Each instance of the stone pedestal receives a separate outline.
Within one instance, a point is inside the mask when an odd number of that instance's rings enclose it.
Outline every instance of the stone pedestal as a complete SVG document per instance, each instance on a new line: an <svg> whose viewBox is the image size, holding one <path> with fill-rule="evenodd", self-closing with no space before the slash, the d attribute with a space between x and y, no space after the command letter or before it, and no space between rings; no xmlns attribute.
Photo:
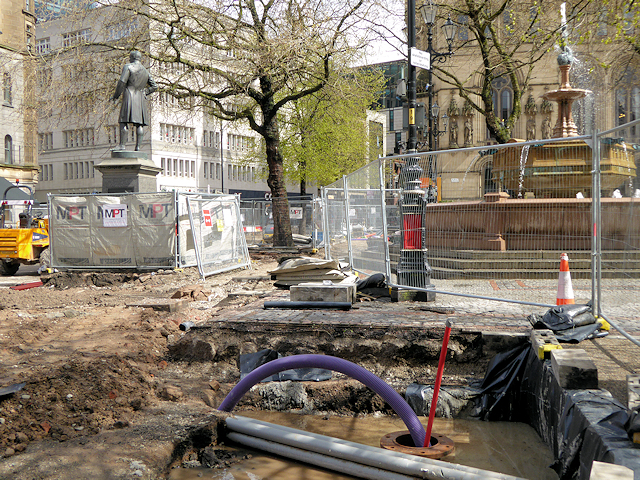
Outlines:
<svg viewBox="0 0 640 480"><path fill-rule="evenodd" d="M162 169L158 167L148 158L146 153L137 151L128 151L111 151L111 158L103 160L94 167L102 173L102 193L148 193L157 191L157 187L156 176L160 173Z"/></svg>

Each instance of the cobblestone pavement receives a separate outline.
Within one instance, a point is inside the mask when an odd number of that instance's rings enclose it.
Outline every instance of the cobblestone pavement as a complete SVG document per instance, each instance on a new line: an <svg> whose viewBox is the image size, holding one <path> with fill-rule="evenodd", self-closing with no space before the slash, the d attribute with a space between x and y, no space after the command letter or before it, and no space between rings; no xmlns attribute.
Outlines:
<svg viewBox="0 0 640 480"><path fill-rule="evenodd" d="M459 328L467 330L498 330L528 332L531 326L526 317L532 313L543 314L556 303L557 281L547 280L482 280L474 281L438 280L433 282L438 292L445 291L486 297L507 299L549 305L544 307L437 293L435 302L403 302L395 303L380 301L359 303L350 311L263 309L264 300L289 300L288 291L277 291L265 299L254 302L241 309L225 313L225 320L242 322L265 321L292 323L315 323L322 322L379 327L389 324L413 327L443 323L448 318ZM634 284L617 280L605 284L601 290L602 300L602 313L631 334L640 336L640 283ZM584 280L572 281L576 303L587 303L591 297L591 282Z"/></svg>

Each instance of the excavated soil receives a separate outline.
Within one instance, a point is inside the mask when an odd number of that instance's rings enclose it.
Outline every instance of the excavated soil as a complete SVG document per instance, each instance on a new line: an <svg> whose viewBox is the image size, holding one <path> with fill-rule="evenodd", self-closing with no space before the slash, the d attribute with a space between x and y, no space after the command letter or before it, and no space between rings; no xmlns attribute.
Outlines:
<svg viewBox="0 0 640 480"><path fill-rule="evenodd" d="M278 265L276 256L255 256L252 270L228 272L201 280L194 269L148 273L122 273L68 272L42 276L43 286L25 290L0 289L0 388L25 383L21 389L0 399L0 478L65 479L164 478L172 465L207 462L213 466L233 462L223 450L204 447L216 443L220 414L214 410L239 379L238 353L271 348L286 356L297 353L328 353L359 363L401 392L410 382L433 383L442 336L398 330L328 328L282 331L281 327L250 326L239 329L220 321L214 326L204 326L214 315L217 319L257 298L250 295L228 295L239 290L246 293L274 291L267 272ZM267 384L243 397L238 409L297 409L344 414L391 413L381 398L360 383L338 374L330 382L306 383L298 395L282 391L300 384ZM478 354L477 337L453 334L449 347L454 359L448 363L444 384L463 385L482 377L487 360ZM160 308L172 297L190 300L185 310L173 312L141 307L146 302ZM203 327L184 332L179 326L186 321ZM237 279L251 275L262 280Z"/></svg>

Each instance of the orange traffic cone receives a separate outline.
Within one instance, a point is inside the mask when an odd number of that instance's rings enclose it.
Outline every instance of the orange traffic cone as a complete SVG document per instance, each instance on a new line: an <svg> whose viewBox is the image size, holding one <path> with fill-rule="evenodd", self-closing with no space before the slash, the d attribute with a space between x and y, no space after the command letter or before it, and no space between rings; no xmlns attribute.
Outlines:
<svg viewBox="0 0 640 480"><path fill-rule="evenodd" d="M569 268L568 257L567 253L562 253L561 258L557 296L557 305L575 304L571 278Z"/></svg>

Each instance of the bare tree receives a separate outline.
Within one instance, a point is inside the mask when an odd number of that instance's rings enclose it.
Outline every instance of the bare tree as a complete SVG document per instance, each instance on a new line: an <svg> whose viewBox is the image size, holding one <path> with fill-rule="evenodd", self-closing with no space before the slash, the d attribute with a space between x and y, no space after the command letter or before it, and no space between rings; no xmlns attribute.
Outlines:
<svg viewBox="0 0 640 480"><path fill-rule="evenodd" d="M146 3L119 3L117 8L147 20L151 28L147 52L157 65L172 65L171 74L155 76L159 87L194 108L205 108L211 115L226 121L244 121L263 138L268 168L267 183L271 190L273 201L275 245L292 245L292 239L283 162L280 150L280 115L285 115L286 108L293 102L320 91L326 84L332 72L332 58L345 55L358 47L356 31L370 4L367 0L349 0L338 2L327 0L243 0L232 2L217 0L195 3L179 0L158 0Z"/></svg>

